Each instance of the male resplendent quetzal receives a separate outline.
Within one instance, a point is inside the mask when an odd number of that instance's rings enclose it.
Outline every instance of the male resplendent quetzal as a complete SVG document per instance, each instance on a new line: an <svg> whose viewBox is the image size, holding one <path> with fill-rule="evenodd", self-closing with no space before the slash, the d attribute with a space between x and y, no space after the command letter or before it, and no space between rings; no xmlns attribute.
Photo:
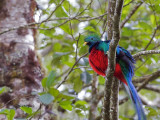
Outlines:
<svg viewBox="0 0 160 120"><path fill-rule="evenodd" d="M132 82L132 77L134 74L134 65L135 61L131 54L130 55L129 51L125 50L123 47L117 46L116 51L116 62L114 76L120 80L121 81L122 81L133 103L137 112L138 116L138 120L146 120L146 117L143 110L142 103L134 86ZM108 65L108 60L107 53L109 49L110 40L105 41L101 41L100 37L96 34L91 34L84 39L86 45L87 44L89 47L89 62L94 71L98 74L103 76L107 76L106 75L105 73Z"/></svg>

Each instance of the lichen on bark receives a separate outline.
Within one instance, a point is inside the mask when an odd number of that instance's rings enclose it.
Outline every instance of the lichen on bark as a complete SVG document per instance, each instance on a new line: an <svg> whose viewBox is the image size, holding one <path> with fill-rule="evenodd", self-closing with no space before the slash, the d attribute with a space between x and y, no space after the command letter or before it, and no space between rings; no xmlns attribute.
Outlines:
<svg viewBox="0 0 160 120"><path fill-rule="evenodd" d="M20 28L19 29L7 32L1 35L0 36L0 86L7 86L8 88L8 92L4 92L6 93L0 95L0 107L7 108L9 107L16 108L16 118L22 117L25 114L20 111L19 106L26 105L30 106L34 106L33 101L34 100L38 102L36 99L35 95L30 94L35 91L41 91L42 89L41 85L41 81L44 75L40 62L37 55L35 47L36 29ZM0 22L0 28L1 26L0 32L13 27L23 25L34 22L33 16L35 11L36 3L34 0L13 0L15 1L7 0L3 0L0 4L0 15L3 15L3 20L1 17ZM1 117L0 115L0 119L2 119Z"/></svg>

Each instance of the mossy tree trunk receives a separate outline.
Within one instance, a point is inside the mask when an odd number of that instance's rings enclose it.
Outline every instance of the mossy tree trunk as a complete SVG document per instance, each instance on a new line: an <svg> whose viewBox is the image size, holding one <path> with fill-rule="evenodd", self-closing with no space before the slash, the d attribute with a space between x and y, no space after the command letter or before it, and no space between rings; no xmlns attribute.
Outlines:
<svg viewBox="0 0 160 120"><path fill-rule="evenodd" d="M8 91L0 95L0 108L12 108L16 110L16 114L15 118L19 118L24 116L24 114L20 109L19 107L24 105L26 106L30 106L36 109L40 105L36 99L36 96L32 95L31 93L35 91L39 91L42 90L41 84L40 84L43 77L43 73L41 67L38 57L36 53L35 45L36 37L36 31L35 29L23 28L19 27L19 28L15 30L11 30L14 28L20 26L26 25L32 22L34 22L33 16L36 8L36 2L33 0L1 0L0 5L0 33L4 34L0 34L0 87L5 86L8 88ZM1 114L0 119L4 119L2 115ZM8 30L8 32L2 33L6 30ZM33 101L36 101L34 105Z"/></svg>

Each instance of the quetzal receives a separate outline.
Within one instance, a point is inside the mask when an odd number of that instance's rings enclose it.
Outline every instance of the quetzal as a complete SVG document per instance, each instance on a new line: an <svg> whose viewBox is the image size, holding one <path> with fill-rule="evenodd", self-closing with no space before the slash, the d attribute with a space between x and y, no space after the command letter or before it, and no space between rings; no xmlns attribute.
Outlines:
<svg viewBox="0 0 160 120"><path fill-rule="evenodd" d="M120 80L124 85L134 105L138 115L138 120L146 120L146 118L142 105L142 103L134 86L132 82L132 78L134 74L134 65L135 61L131 54L125 49L123 47L117 46L116 51L116 62L114 76ZM102 76L106 76L106 72L108 64L108 58L107 54L109 49L110 41L111 40L101 41L101 38L96 34L91 34L84 39L86 45L87 44L89 47L89 63L93 70L98 74Z"/></svg>

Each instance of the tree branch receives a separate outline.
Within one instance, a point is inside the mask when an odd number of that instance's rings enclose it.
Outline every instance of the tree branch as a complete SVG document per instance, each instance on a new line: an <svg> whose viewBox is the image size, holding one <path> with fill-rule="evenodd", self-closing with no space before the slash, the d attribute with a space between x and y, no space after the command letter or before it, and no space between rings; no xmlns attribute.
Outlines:
<svg viewBox="0 0 160 120"><path fill-rule="evenodd" d="M133 0L128 3L124 5L123 4L123 8L134 2L134 0Z"/></svg>
<svg viewBox="0 0 160 120"><path fill-rule="evenodd" d="M124 26L129 20L132 16L138 9L143 3L144 2L139 2L132 10L128 15L122 22L120 26L121 30Z"/></svg>
<svg viewBox="0 0 160 120"><path fill-rule="evenodd" d="M112 100L111 104L112 102L111 107L112 111L111 112L111 116L112 120L118 120L119 114L118 112L119 108L118 110L119 104L119 99L118 101L119 93L118 95L119 91L119 80L114 77L114 81L112 83L112 93L111 102Z"/></svg>
<svg viewBox="0 0 160 120"><path fill-rule="evenodd" d="M159 76L160 78L160 70L157 70L157 71L147 77L145 75L146 80L145 78L143 82L140 86L137 87L137 91L139 91L146 86L149 82L154 80L158 78ZM119 104L122 104L128 100L128 97L126 97L122 99L119 101ZM143 78L142 76L141 80Z"/></svg>
<svg viewBox="0 0 160 120"><path fill-rule="evenodd" d="M77 20L82 22L85 21L90 21L96 19L100 19L106 15L107 15L107 12L101 15L96 17L84 16L80 16L68 17L64 17L51 19L45 20L41 22L36 23L36 22L31 23L24 25L23 25L16 27L9 28L5 30L4 29L1 33L0 31L0 35L1 35L8 32L19 29L19 28L23 28L38 29L45 30L49 30L59 27L72 20ZM33 25L38 25L38 26L42 24L43 23L53 21L57 21L58 20L67 20L62 23L58 25L48 28L33 27Z"/></svg>
<svg viewBox="0 0 160 120"><path fill-rule="evenodd" d="M107 32L107 36L108 38L107 39L111 40L112 38L113 30L113 26L112 28L113 24L113 20L116 3L116 0L109 0L108 3L108 9L107 22L107 29L108 27Z"/></svg>
<svg viewBox="0 0 160 120"><path fill-rule="evenodd" d="M160 50L150 50L146 51L142 51L138 53L133 55L133 58L136 59L142 55L155 54L160 54Z"/></svg>
<svg viewBox="0 0 160 120"><path fill-rule="evenodd" d="M64 78L64 80L59 83L61 84L57 85L56 89L58 89L67 79L70 74L73 70L74 68L77 64L81 58L85 57L85 56L89 54L87 53L83 55L74 63L74 64L67 74Z"/></svg>
<svg viewBox="0 0 160 120"><path fill-rule="evenodd" d="M155 99L154 101L151 101L146 98L142 96L140 96L141 99L143 104L148 105L146 106L156 107L160 109L160 108L159 101L160 103L159 99Z"/></svg>
<svg viewBox="0 0 160 120"><path fill-rule="evenodd" d="M102 115L104 120L110 120L110 108L111 110L110 105L111 92L112 78L111 80L108 79L110 76L107 77L107 76L105 78L105 83L104 98L104 106ZM113 30L112 32L113 27L112 29L113 23L113 18L116 4L116 0L108 0L108 10L107 19L107 29L108 27L107 32L107 37L108 37L107 39L111 40L112 38L112 34ZM105 32L106 27L105 25L104 32ZM107 74L105 75L109 75L111 74L108 74L108 71ZM111 78L113 77L113 75L112 73ZM106 21L104 24L106 25L105 23L106 23ZM110 68L109 65L108 67ZM106 69L108 70L108 68Z"/></svg>
<svg viewBox="0 0 160 120"><path fill-rule="evenodd" d="M143 87L145 88L144 89L150 90L155 92L160 93L160 88L158 86L154 85L147 85Z"/></svg>
<svg viewBox="0 0 160 120"><path fill-rule="evenodd" d="M104 108L103 119L106 120L113 120L110 116L110 109L111 111L110 104L111 88L113 77L115 66L116 47L117 47L120 37L119 26L121 15L121 13L123 5L123 0L119 0L115 1L113 0L110 2L114 2L112 3L116 4L113 20L113 32L112 39L110 45L108 56L108 67L106 73L105 87L104 96ZM112 6L109 6L109 9L112 9ZM113 111L112 113L116 112L117 111ZM110 32L109 34L111 34ZM117 82L116 80L115 82ZM111 116L113 116L112 114ZM109 15L110 17L110 14ZM116 86L116 83L115 84Z"/></svg>
<svg viewBox="0 0 160 120"><path fill-rule="evenodd" d="M149 42L144 49L144 51L147 49L153 40L154 36L155 38L156 33L160 26L160 25L155 28L151 38Z"/></svg>
<svg viewBox="0 0 160 120"><path fill-rule="evenodd" d="M51 13L43 22L47 21L51 18L54 13L62 4L65 0L61 0L61 1Z"/></svg>

